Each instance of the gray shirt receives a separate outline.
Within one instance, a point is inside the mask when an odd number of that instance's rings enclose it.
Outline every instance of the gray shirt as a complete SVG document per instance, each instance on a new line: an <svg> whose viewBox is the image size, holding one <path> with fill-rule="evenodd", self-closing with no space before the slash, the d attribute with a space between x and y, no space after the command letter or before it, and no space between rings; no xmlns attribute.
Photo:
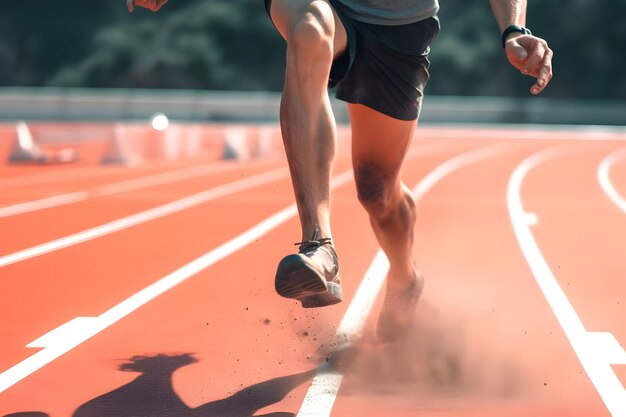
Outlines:
<svg viewBox="0 0 626 417"><path fill-rule="evenodd" d="M402 25L412 23L426 19L435 15L439 8L438 0L335 0L339 3L343 5L347 15L355 20L367 23L382 25Z"/></svg>

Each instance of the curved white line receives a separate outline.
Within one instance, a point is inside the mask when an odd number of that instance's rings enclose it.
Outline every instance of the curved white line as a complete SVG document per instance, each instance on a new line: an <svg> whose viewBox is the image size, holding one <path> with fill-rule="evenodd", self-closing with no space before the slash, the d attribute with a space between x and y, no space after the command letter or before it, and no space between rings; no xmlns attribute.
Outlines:
<svg viewBox="0 0 626 417"><path fill-rule="evenodd" d="M381 249L379 249L359 286L346 312L335 333L335 340L339 349L353 342L359 335L385 280L389 267L388 260ZM343 378L341 373L326 366L321 366L309 387L297 417L326 417L330 415ZM513 150L511 144L504 144L500 143L467 152L452 158L440 165L423 178L413 190L414 195L417 202L440 181L452 173L466 166Z"/></svg>
<svg viewBox="0 0 626 417"><path fill-rule="evenodd" d="M621 160L626 159L626 148L612 153L602 160L598 167L597 173L597 177L601 187L607 196L620 210L626 214L626 198L620 195L618 191L613 184L610 178L610 170L615 164Z"/></svg>
<svg viewBox="0 0 626 417"><path fill-rule="evenodd" d="M585 329L575 310L564 293L541 252L528 224L528 213L524 210L521 199L521 189L524 179L528 173L539 165L564 154L560 146L541 151L524 160L514 171L509 181L507 193L507 202L512 225L519 244L534 277L585 370L613 417L626 417L626 391L610 366L616 364L626 364L626 353L612 334L605 332L590 332Z"/></svg>

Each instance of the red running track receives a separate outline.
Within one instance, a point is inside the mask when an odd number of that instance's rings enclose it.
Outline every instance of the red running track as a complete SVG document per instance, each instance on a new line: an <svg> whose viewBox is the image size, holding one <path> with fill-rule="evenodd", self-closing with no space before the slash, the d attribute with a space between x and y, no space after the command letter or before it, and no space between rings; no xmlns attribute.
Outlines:
<svg viewBox="0 0 626 417"><path fill-rule="evenodd" d="M350 178L349 146L342 146L335 169L332 220L346 294L343 304L320 310L306 310L274 294L272 282L276 264L300 237L290 184L283 158L256 159L245 163L193 161L152 164L135 168L90 166L0 167L0 390L0 416L171 416L437 416L626 416L626 380L626 280L626 151L626 134L596 130L586 131L420 128L403 171L405 182L415 190L419 205L416 256L427 281L412 333L398 345L378 345L373 330L382 299L374 283L384 277L384 263L374 262L378 249ZM352 345L339 355L332 353L347 340ZM45 208L31 202L47 200Z"/></svg>

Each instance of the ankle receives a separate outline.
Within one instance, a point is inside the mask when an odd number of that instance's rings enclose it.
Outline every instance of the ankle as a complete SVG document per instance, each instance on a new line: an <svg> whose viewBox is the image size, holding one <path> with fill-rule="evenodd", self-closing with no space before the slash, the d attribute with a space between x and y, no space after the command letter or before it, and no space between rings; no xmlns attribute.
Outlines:
<svg viewBox="0 0 626 417"><path fill-rule="evenodd" d="M424 285L424 281L423 277L414 266L408 271L398 271L390 270L387 279L387 289L392 292L397 292L416 289L416 290L421 292Z"/></svg>

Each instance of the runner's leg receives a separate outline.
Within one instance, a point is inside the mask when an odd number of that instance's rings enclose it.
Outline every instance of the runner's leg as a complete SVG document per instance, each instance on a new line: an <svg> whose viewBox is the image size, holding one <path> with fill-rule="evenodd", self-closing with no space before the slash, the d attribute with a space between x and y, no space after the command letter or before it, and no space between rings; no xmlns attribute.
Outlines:
<svg viewBox="0 0 626 417"><path fill-rule="evenodd" d="M286 73L280 113L282 134L291 174L302 230L302 244L297 254L291 254L279 261L274 286L280 296L299 300L304 308L321 307L338 303L343 297L340 281L337 256L332 246L329 216L330 196L330 176L336 145L336 127L330 104L327 88L332 62L347 48L347 37L344 27L327 0L272 0L271 15L275 25L287 42Z"/></svg>
<svg viewBox="0 0 626 417"><path fill-rule="evenodd" d="M405 121L392 118L362 105L350 104L349 109L353 133L352 146L352 157L359 199L369 215L371 224L379 243L389 260L390 268L387 283L386 302L379 320L379 336L383 332L386 340L400 335L393 334L395 330L405 331L413 311L402 311L414 307L423 287L423 278L415 269L413 254L416 211L415 202L409 189L400 180L400 170L416 126L416 121Z"/></svg>
<svg viewBox="0 0 626 417"><path fill-rule="evenodd" d="M415 204L409 189L402 183L399 175L402 163L409 146L417 121L404 121L392 118L362 105L349 104L349 108L353 132L352 155L358 194L360 201L369 214L371 223L379 243L390 261L390 285L405 286L413 280L413 228L415 221Z"/></svg>
<svg viewBox="0 0 626 417"><path fill-rule="evenodd" d="M302 228L302 240L309 240L316 224L320 226L319 238L330 238L329 207L330 197L329 186L332 164L336 146L336 127L327 90L328 77L333 59L339 56L347 48L347 38L345 30L340 20L326 0L273 0L271 8L272 20L287 43L286 74L280 112L281 128Z"/></svg>

